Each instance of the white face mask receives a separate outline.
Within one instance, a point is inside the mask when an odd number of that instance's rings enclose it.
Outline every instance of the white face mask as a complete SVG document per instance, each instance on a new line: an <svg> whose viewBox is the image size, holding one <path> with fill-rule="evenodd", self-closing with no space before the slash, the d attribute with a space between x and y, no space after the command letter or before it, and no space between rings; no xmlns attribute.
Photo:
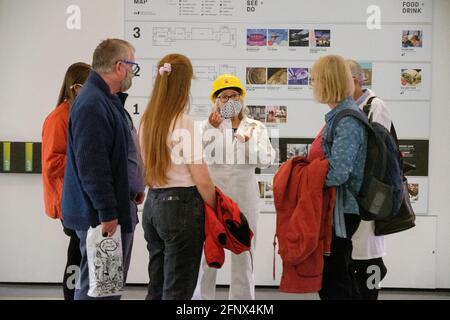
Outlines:
<svg viewBox="0 0 450 320"><path fill-rule="evenodd" d="M242 109L242 105L240 102L240 101L229 100L221 109L220 111L221 117L225 119L229 119L239 115Z"/></svg>

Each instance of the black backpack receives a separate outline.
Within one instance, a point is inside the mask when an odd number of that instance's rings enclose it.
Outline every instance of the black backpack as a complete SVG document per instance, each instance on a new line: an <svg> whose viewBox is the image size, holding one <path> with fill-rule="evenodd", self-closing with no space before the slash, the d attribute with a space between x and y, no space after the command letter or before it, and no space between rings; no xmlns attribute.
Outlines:
<svg viewBox="0 0 450 320"><path fill-rule="evenodd" d="M416 169L416 166L407 162L400 152L401 160L401 166L403 175L402 179L403 183L403 200L400 208L398 212L395 216L389 216L384 219L374 221L375 226L374 233L376 236L387 235L404 231L415 227L415 221L416 217L410 201L410 198L408 190L408 182L405 175L410 172ZM369 98L366 104L363 108L364 113L368 116L370 112L372 100L376 98L374 95L373 97ZM397 134L393 123L391 123L390 132L396 142L397 146L399 146ZM368 122L372 122L371 118Z"/></svg>
<svg viewBox="0 0 450 320"><path fill-rule="evenodd" d="M402 180L403 176L402 167L402 160L396 139L393 136L384 126L376 122L370 123L368 117L364 112L359 110L346 109L337 113L332 123L325 142L330 146L332 145L334 133L336 127L341 119L348 116L352 116L362 122L367 129L368 134L367 151L363 180L360 191L350 190L357 200L361 219L367 221L376 220L380 220L395 216L398 212L402 203L403 197L403 189ZM368 104L370 110L370 105L374 97L369 99Z"/></svg>

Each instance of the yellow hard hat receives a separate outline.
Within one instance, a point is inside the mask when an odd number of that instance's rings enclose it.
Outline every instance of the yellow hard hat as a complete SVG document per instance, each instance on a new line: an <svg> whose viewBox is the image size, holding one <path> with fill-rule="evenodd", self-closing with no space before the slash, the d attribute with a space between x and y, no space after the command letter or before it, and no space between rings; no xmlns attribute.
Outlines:
<svg viewBox="0 0 450 320"><path fill-rule="evenodd" d="M241 92L241 96L244 98L246 94L246 90L239 79L239 78L234 75L230 74L222 74L217 77L213 83L212 88L212 90L210 98L213 103L215 102L216 94L218 91L223 89L230 88L239 88Z"/></svg>

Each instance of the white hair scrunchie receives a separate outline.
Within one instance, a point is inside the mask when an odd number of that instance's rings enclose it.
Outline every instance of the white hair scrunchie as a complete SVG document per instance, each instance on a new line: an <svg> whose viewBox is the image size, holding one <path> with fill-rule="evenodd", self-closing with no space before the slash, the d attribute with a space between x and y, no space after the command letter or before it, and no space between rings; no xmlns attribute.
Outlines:
<svg viewBox="0 0 450 320"><path fill-rule="evenodd" d="M159 68L159 74L162 76L166 71L169 75L170 74L172 69L171 68L171 64L169 63L164 63L164 65L163 66Z"/></svg>

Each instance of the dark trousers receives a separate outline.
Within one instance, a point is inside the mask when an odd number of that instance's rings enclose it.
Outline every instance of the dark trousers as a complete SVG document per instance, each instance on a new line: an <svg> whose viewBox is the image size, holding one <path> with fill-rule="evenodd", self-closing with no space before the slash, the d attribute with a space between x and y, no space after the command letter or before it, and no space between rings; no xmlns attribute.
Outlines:
<svg viewBox="0 0 450 320"><path fill-rule="evenodd" d="M379 284L375 282L383 280L387 273L387 269L384 263L382 258L374 258L376 259L364 260L354 260L355 274L356 279L358 286L360 295L360 299L365 300L377 300L379 292ZM377 275L377 271L379 274Z"/></svg>
<svg viewBox="0 0 450 320"><path fill-rule="evenodd" d="M70 237L70 240L67 252L67 261L66 266L64 270L63 281L63 292L65 300L74 300L74 296L75 290L77 270L80 266L81 262L80 241L75 231L67 228L63 226L63 230L66 235Z"/></svg>
<svg viewBox="0 0 450 320"><path fill-rule="evenodd" d="M149 278L148 293L146 299L151 300L187 300L191 299L196 286L200 264L204 239L204 206L202 198L195 187L184 188L153 189L149 191L144 207L142 222L149 255L149 263L148 268Z"/></svg>
<svg viewBox="0 0 450 320"><path fill-rule="evenodd" d="M320 300L350 300L359 299L359 293L358 286L356 282L352 257L352 250L353 248L351 238L358 228L361 220L359 215L351 214L345 214L345 222L347 238L342 238L336 237L335 232L333 227L333 232L331 244L331 255L324 257L324 266L323 273L322 288L319 292Z"/></svg>

